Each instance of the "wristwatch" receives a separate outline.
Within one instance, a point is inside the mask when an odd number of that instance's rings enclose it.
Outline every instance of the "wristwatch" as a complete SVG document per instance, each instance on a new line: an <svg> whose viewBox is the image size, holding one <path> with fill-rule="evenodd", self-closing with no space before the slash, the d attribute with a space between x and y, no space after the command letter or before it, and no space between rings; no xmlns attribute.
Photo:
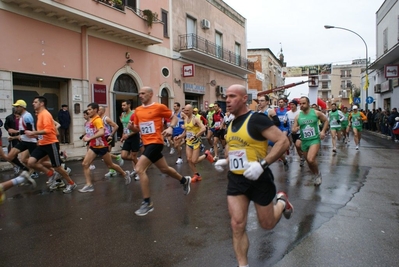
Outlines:
<svg viewBox="0 0 399 267"><path fill-rule="evenodd" d="M269 165L265 159L261 159L263 160L259 161L260 164L265 171L269 166Z"/></svg>

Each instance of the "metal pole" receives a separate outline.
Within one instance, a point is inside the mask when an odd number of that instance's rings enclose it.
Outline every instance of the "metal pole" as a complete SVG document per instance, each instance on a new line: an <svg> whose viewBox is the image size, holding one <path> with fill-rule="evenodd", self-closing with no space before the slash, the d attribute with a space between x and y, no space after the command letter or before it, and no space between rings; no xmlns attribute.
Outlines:
<svg viewBox="0 0 399 267"><path fill-rule="evenodd" d="M345 28L328 25L324 25L325 29L339 29L351 32L358 36L363 42L365 46L366 50L366 70L365 87L366 92L365 107L367 111L368 109L368 105L367 101L368 95L368 85L369 87L368 78L368 49L367 44L363 38L357 33L349 29ZM352 96L353 98L353 95Z"/></svg>

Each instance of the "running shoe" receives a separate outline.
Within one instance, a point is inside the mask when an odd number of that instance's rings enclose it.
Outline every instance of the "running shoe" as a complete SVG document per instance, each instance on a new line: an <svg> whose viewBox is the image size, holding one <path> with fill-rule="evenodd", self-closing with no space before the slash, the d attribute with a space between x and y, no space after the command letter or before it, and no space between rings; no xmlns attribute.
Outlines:
<svg viewBox="0 0 399 267"><path fill-rule="evenodd" d="M212 156L210 151L208 150L206 150L204 154L206 155L206 159L211 163L215 162L214 161L213 157Z"/></svg>
<svg viewBox="0 0 399 267"><path fill-rule="evenodd" d="M109 172L107 172L104 176L105 178L109 178L113 177L117 175L116 171L112 169L110 169Z"/></svg>
<svg viewBox="0 0 399 267"><path fill-rule="evenodd" d="M39 177L39 173L35 172L33 172L30 177L33 179L38 179Z"/></svg>
<svg viewBox="0 0 399 267"><path fill-rule="evenodd" d="M218 161L219 157L215 156L214 158L213 156L213 160L214 162Z"/></svg>
<svg viewBox="0 0 399 267"><path fill-rule="evenodd" d="M195 183L195 182L203 180L202 179L202 177L196 174L191 178L191 183Z"/></svg>
<svg viewBox="0 0 399 267"><path fill-rule="evenodd" d="M215 152L214 151L213 147L211 147L210 150L211 153Z"/></svg>
<svg viewBox="0 0 399 267"><path fill-rule="evenodd" d="M203 152L204 152L205 148L205 145L201 144L200 147L200 151Z"/></svg>
<svg viewBox="0 0 399 267"><path fill-rule="evenodd" d="M19 166L15 166L13 167L14 171L14 175L18 175L20 171L20 167Z"/></svg>
<svg viewBox="0 0 399 267"><path fill-rule="evenodd" d="M284 170L286 171L290 170L289 169L288 161L286 159L283 163Z"/></svg>
<svg viewBox="0 0 399 267"><path fill-rule="evenodd" d="M89 168L91 170L95 170L96 169L95 165L90 165Z"/></svg>
<svg viewBox="0 0 399 267"><path fill-rule="evenodd" d="M359 146L356 146L356 150L359 150Z"/></svg>
<svg viewBox="0 0 399 267"><path fill-rule="evenodd" d="M71 168L67 167L66 170L66 171L69 176L71 172Z"/></svg>
<svg viewBox="0 0 399 267"><path fill-rule="evenodd" d="M4 204L4 202L6 198L3 186L0 184L0 206L3 202Z"/></svg>
<svg viewBox="0 0 399 267"><path fill-rule="evenodd" d="M334 147L332 151L334 152L332 153L337 153L337 149L335 148Z"/></svg>
<svg viewBox="0 0 399 267"><path fill-rule="evenodd" d="M28 171L24 171L21 173L21 177L26 178L24 179L32 185L32 188L35 188L36 186L36 181L32 178L31 177L31 176Z"/></svg>
<svg viewBox="0 0 399 267"><path fill-rule="evenodd" d="M171 155L175 153L175 149L172 147L170 151L170 155Z"/></svg>
<svg viewBox="0 0 399 267"><path fill-rule="evenodd" d="M55 189L64 188L66 186L65 183L61 180L57 181L56 179L49 187L50 191L57 190Z"/></svg>
<svg viewBox="0 0 399 267"><path fill-rule="evenodd" d="M148 203L144 201L141 204L140 208L134 213L138 216L144 216L148 214L148 213L153 211L154 209L153 205L152 203Z"/></svg>
<svg viewBox="0 0 399 267"><path fill-rule="evenodd" d="M78 190L78 191L83 193L88 192L93 192L94 190L94 189L93 185L85 185L84 187Z"/></svg>
<svg viewBox="0 0 399 267"><path fill-rule="evenodd" d="M70 185L72 184L68 184L64 190L63 191L64 195L65 194L71 193L77 186L75 182L74 184Z"/></svg>
<svg viewBox="0 0 399 267"><path fill-rule="evenodd" d="M176 162L176 164L182 164L183 162L182 158L179 157Z"/></svg>
<svg viewBox="0 0 399 267"><path fill-rule="evenodd" d="M319 174L314 177L314 185L316 186L320 186L322 182L322 176L320 172Z"/></svg>
<svg viewBox="0 0 399 267"><path fill-rule="evenodd" d="M130 171L130 176L132 179L133 177L135 181L139 181L140 179L140 178L134 169L131 173Z"/></svg>
<svg viewBox="0 0 399 267"><path fill-rule="evenodd" d="M283 214L286 219L290 219L291 216L294 211L294 209L293 205L289 202L288 197L285 192L279 191L281 192L278 192L276 196L277 196L277 201L279 201L280 200L285 202L285 207L283 211Z"/></svg>
<svg viewBox="0 0 399 267"><path fill-rule="evenodd" d="M125 171L125 177L124 175L125 181L125 185L127 185L131 183L130 171L129 173L129 171Z"/></svg>
<svg viewBox="0 0 399 267"><path fill-rule="evenodd" d="M189 176L185 176L186 180L186 184L185 182L183 185L184 194L187 195L191 192L190 191L191 177Z"/></svg>
<svg viewBox="0 0 399 267"><path fill-rule="evenodd" d="M305 163L305 158L303 157L301 157L300 162L300 167L303 167Z"/></svg>
<svg viewBox="0 0 399 267"><path fill-rule="evenodd" d="M122 166L124 164L124 160L122 159L121 155L118 155L116 159L119 166Z"/></svg>

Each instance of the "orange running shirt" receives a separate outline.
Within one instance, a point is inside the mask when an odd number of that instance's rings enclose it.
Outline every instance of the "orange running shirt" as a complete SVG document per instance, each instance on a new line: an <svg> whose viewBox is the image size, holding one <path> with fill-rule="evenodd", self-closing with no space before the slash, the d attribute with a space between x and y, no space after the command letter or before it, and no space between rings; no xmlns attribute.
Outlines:
<svg viewBox="0 0 399 267"><path fill-rule="evenodd" d="M44 109L39 113L37 115L37 131L44 131L47 133L44 135L38 135L38 144L41 145L46 145L56 143L58 142L56 129L52 115L50 114L48 110Z"/></svg>
<svg viewBox="0 0 399 267"><path fill-rule="evenodd" d="M99 129L104 128L103 120L97 115L96 115L89 121L85 124L85 129L86 135L87 137L91 137L95 135L99 130ZM108 147L108 144L105 138L105 134L101 136L96 138L89 141L89 146L93 148L101 148Z"/></svg>
<svg viewBox="0 0 399 267"><path fill-rule="evenodd" d="M168 109L165 105L158 103L154 103L147 106L140 106L135 109L134 124L139 126L141 134L141 138L144 145L155 144L164 144L164 139L162 135L163 127L163 119L172 117L172 111Z"/></svg>

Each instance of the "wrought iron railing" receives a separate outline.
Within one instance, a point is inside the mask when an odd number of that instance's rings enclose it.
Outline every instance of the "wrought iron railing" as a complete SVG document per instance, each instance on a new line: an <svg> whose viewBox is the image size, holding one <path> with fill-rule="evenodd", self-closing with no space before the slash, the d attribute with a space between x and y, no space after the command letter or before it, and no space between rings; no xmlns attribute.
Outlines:
<svg viewBox="0 0 399 267"><path fill-rule="evenodd" d="M195 34L185 34L185 35L179 35L180 50L185 50L190 49L197 50L219 59L237 66L239 66L250 71L254 71L254 63L249 61L248 59L241 56L214 43L210 42L210 41Z"/></svg>
<svg viewBox="0 0 399 267"><path fill-rule="evenodd" d="M125 7L127 7L132 10L139 16L144 19L147 20L147 18L145 14L144 16L143 10L138 9L136 6L131 5L130 6L128 1L122 0L122 4L115 4L113 1L109 0L93 0L96 2L100 2L114 8L118 9L122 11L125 11ZM155 12L153 12L152 21L152 22L156 23L159 22L163 22L158 18L158 14Z"/></svg>

